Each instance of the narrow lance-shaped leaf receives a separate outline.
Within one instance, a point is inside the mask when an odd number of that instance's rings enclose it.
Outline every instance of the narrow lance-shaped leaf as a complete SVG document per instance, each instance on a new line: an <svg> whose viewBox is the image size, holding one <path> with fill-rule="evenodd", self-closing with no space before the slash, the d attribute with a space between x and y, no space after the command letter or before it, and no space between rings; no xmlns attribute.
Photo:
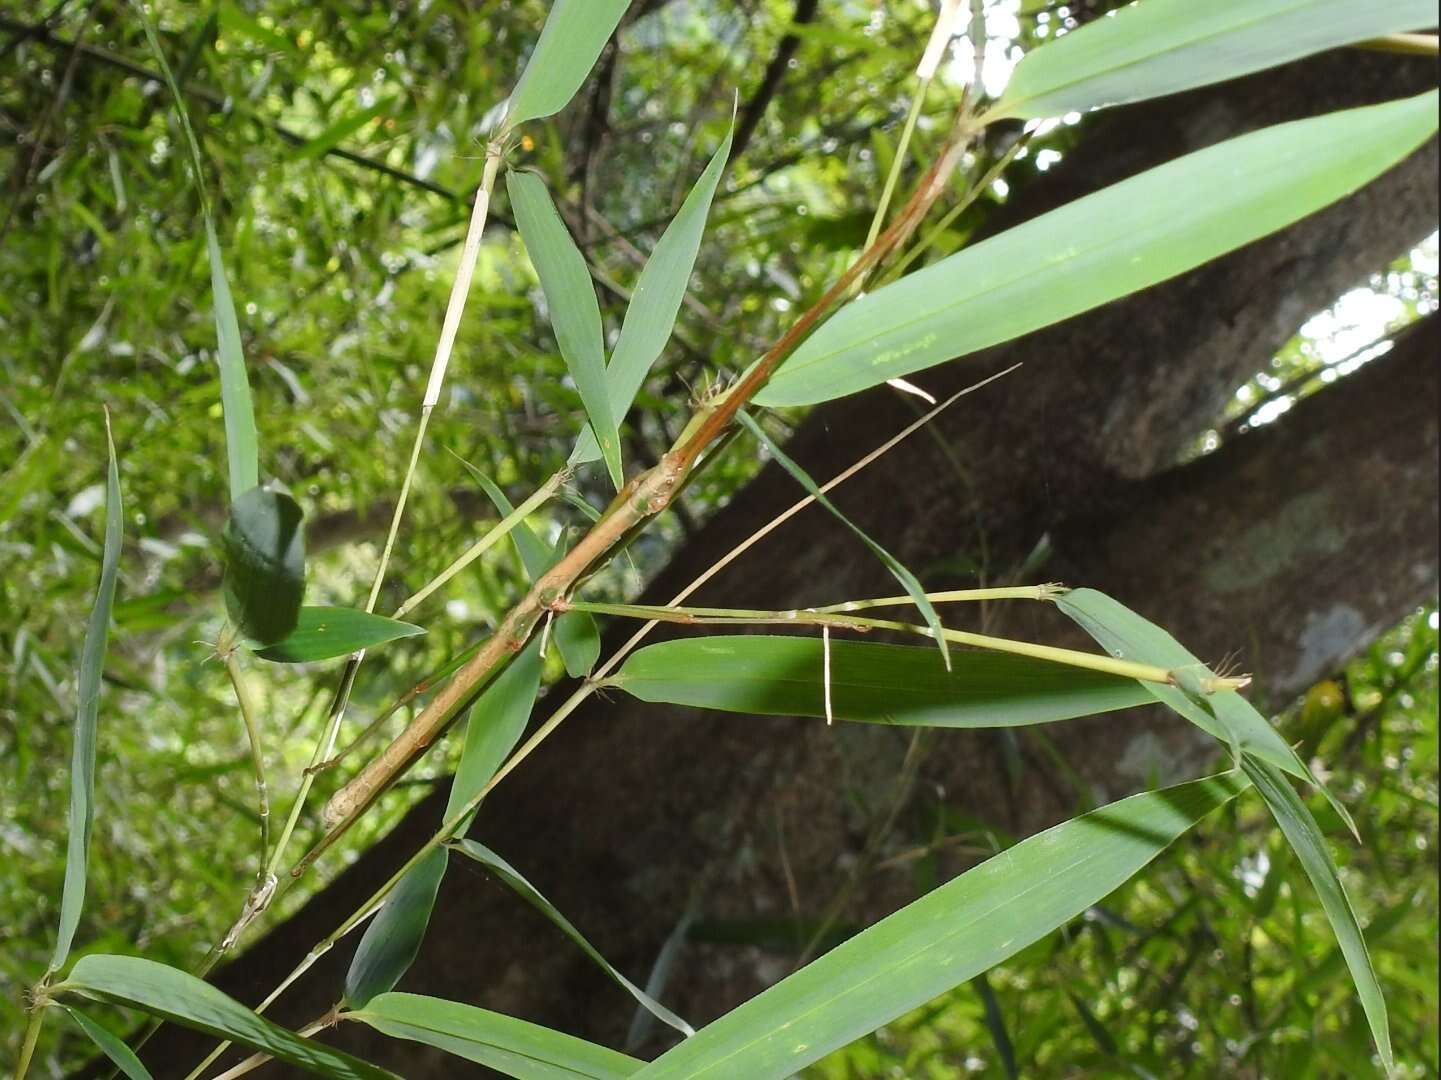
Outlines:
<svg viewBox="0 0 1441 1080"><path fill-rule="evenodd" d="M365 1009L346 1014L344 1018L361 1021L385 1034L422 1043L522 1080L620 1080L637 1072L644 1063L626 1055L558 1031L490 1011L444 999L392 992L373 999Z"/></svg>
<svg viewBox="0 0 1441 1080"><path fill-rule="evenodd" d="M1242 791L1247 783L1236 771L1121 800L1032 836L868 928L702 1030L637 1073L646 1080L787 1076L1000 962L1074 918L1131 878L1195 823Z"/></svg>
<svg viewBox="0 0 1441 1080"><path fill-rule="evenodd" d="M561 219L542 180L532 173L508 172L507 187L519 232L539 277L560 352L575 383L614 485L619 489L623 482L617 426L606 382L603 331L599 307L586 263Z"/></svg>
<svg viewBox="0 0 1441 1080"><path fill-rule="evenodd" d="M108 460L106 475L105 525L99 583L87 626L77 683L78 694L70 776L69 829L57 941L49 967L52 972L60 969L68 958L84 903L88 873L88 855L93 822L94 780L99 698L123 537L123 510L116 457L107 414L106 425Z"/></svg>
<svg viewBox="0 0 1441 1080"><path fill-rule="evenodd" d="M840 397L1018 337L1165 280L1284 227L1356 190L1405 157L1437 129L1437 97L1435 93L1270 127L1185 156L1069 204L917 271L846 306L798 348L753 400L763 406L812 404Z"/></svg>
<svg viewBox="0 0 1441 1080"><path fill-rule="evenodd" d="M1016 68L992 117L1040 118L1154 98L1245 75L1335 47L1403 31L1436 26L1437 12L1434 0L1206 0L1142 0L1029 51Z"/></svg>
<svg viewBox="0 0 1441 1080"><path fill-rule="evenodd" d="M649 372L670 339L697 258L711 205L730 155L735 118L707 166L653 250L637 280L607 371L612 413L618 422L625 417ZM571 462L593 461L601 455L593 432L588 426L582 433L571 456Z"/></svg>
<svg viewBox="0 0 1441 1080"><path fill-rule="evenodd" d="M552 633L568 674L575 679L589 675L599 657L601 645L598 627L593 616L589 612L570 611L562 614L553 621ZM523 520L511 532L511 537L517 549L529 580L533 582L549 570L558 557L558 552L534 533ZM498 485L469 463L461 459L503 517L512 513L514 508Z"/></svg>
<svg viewBox="0 0 1441 1080"><path fill-rule="evenodd" d="M691 1026L624 976L581 934L579 930L522 875L496 852L475 841L464 840L453 845L456 850L491 870L505 884L543 914L604 971L614 981L630 994L636 1002L662 1022L688 1036L695 1032Z"/></svg>
<svg viewBox="0 0 1441 1080"><path fill-rule="evenodd" d="M78 1010L66 1007L64 1011L106 1056L118 1070L131 1080L152 1080L152 1075L126 1043L107 1028Z"/></svg>
<svg viewBox="0 0 1441 1080"><path fill-rule="evenodd" d="M316 1041L304 1038L269 1021L206 982L180 970L139 957L93 954L80 959L65 982L53 987L57 993L70 992L141 1012L261 1051L285 1063L318 1075L346 1080L395 1080L393 1074Z"/></svg>
<svg viewBox="0 0 1441 1080"><path fill-rule="evenodd" d="M1003 727L1045 723L1149 704L1153 695L1136 680L1028 658L988 652L955 651L948 671L934 649L862 642L832 640L829 646L831 710L836 719L890 724L962 728ZM606 683L643 700L748 714L825 717L824 643L813 637L721 635L678 639L636 650Z"/></svg>
<svg viewBox="0 0 1441 1080"><path fill-rule="evenodd" d="M503 131L527 121L552 115L565 107L588 75L629 4L629 0L554 0L538 41L511 95L502 127Z"/></svg>
<svg viewBox="0 0 1441 1080"><path fill-rule="evenodd" d="M302 606L295 628L283 639L256 652L264 659L284 663L300 663L324 660L344 656L397 639L424 634L424 628L409 623L350 608L323 606Z"/></svg>
<svg viewBox="0 0 1441 1080"><path fill-rule="evenodd" d="M922 585L904 565L845 516L828 498L804 469L786 455L765 433L759 424L745 411L741 410L737 415L740 422L807 491L816 501L850 529L888 569L912 599L935 638L945 665L949 669L951 665L950 652L945 638L942 633L943 626Z"/></svg>
<svg viewBox="0 0 1441 1080"><path fill-rule="evenodd" d="M1190 694L1180 687L1157 683L1142 683L1158 701L1238 752L1246 752L1320 788L1354 835L1356 828L1348 811L1317 779L1297 753L1246 699L1234 690L1204 695ZM1075 589L1058 598L1056 605L1113 655L1195 675L1209 674L1202 663L1170 634L1107 595L1091 589Z"/></svg>
<svg viewBox="0 0 1441 1080"><path fill-rule="evenodd" d="M301 508L288 494L263 487L254 487L234 501L221 539L225 556L224 597L230 620L243 635L260 645L268 645L287 637L297 626L304 589L305 557Z"/></svg>
<svg viewBox="0 0 1441 1080"><path fill-rule="evenodd" d="M447 849L433 850L399 882L365 930L346 975L344 996L349 1007L362 1007L374 997L392 990L412 965L420 950L448 862ZM453 779L444 817L447 821L488 782L522 736L537 696L542 666L538 638L529 643L483 693L471 709L461 759Z"/></svg>
<svg viewBox="0 0 1441 1080"><path fill-rule="evenodd" d="M1386 1004L1371 961L1365 938L1323 836L1310 812L1280 770L1249 755L1243 755L1242 767L1264 799L1316 890L1350 971L1386 1074L1391 1075L1394 1063Z"/></svg>

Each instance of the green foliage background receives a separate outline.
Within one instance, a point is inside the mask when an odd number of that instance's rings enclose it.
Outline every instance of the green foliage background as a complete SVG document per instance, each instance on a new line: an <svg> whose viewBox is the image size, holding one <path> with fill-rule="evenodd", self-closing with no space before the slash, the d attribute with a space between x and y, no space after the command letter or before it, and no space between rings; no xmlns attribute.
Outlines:
<svg viewBox="0 0 1441 1080"><path fill-rule="evenodd" d="M96 844L81 945L189 965L232 920L252 872L254 817L247 747L219 666L205 660L220 625L216 545L224 511L225 470L203 224L182 151L133 10L109 0L62 4L48 33L81 49L15 36L35 5L0 2L0 120L0 412L0 1031L21 1030L22 989L44 967L60 894L73 676L98 567L104 451L101 403L111 408L127 508L127 542L101 716ZM151 5L201 138L257 402L263 469L302 500L311 523L310 603L352 604L368 575L403 463L482 155L483 120L517 70L547 7L539 0L403 5L160 2ZM1250 803L1198 832L1087 920L991 973L987 988L963 988L811 1070L822 1077L1006 1075L1006 1045L1040 1074L1361 1075L1369 1039L1325 924L1279 846L1265 867L1241 854L1264 811ZM843 2L801 36L794 79L721 189L678 340L643 390L630 456L651 459L675 435L676 400L741 367L846 262L865 235L929 16L925 5ZM1393 1016L1399 1056L1412 1076L1436 1076L1436 615L1423 611L1287 716L1285 731L1326 761L1369 843L1348 853ZM580 230L613 334L638 264L726 129L735 88L752 85L754 58L772 54L793 5L774 0L743 5L701 1L669 4L625 33L612 91L615 127L595 141L588 95L520 152L568 202L596 211ZM544 318L533 273L503 218L489 231L434 439L522 496L562 463L581 418ZM390 644L359 685L350 733L497 618L524 580L503 547L451 586L427 637ZM424 583L482 530L490 511L454 456L425 457L382 611ZM318 729L333 671L275 669L263 689L274 792L292 792ZM644 538L602 584L625 597L754 467L737 455L691 488L682 514ZM1199 452L1230 435L1267 395L1319 385L1326 358L1300 338L1248 387ZM1435 244L1373 281L1399 324L1435 307ZM1012 841L986 822L940 820L934 836L919 836L905 870L927 889L935 837L987 853ZM1065 12L1032 3L1002 5L995 27L1026 46L1039 13L1054 28ZM369 821L388 821L448 768L444 755L424 763ZM1006 176L1012 190L1074 141L1063 126ZM921 118L918 158L938 142L951 99L938 87ZM88 1051L52 1026L43 1058L56 1075ZM993 191L942 240L941 252L958 246L1004 191ZM558 503L533 523L557 540L584 518ZM1316 1034L1336 1032L1355 1060L1312 1060ZM605 480L597 472L573 494L602 504ZM346 841L352 855L375 837L374 823Z"/></svg>

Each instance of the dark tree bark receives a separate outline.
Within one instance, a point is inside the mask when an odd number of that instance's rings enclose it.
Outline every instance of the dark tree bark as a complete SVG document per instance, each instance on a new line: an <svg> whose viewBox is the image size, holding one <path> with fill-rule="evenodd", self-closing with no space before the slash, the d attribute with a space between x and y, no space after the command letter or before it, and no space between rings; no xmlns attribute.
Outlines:
<svg viewBox="0 0 1441 1080"><path fill-rule="evenodd" d="M1174 464L1196 435L1218 420L1225 401L1313 312L1436 228L1435 142L1373 185L1294 228L1166 285L920 379L939 395L1020 359L1023 370L969 399L838 491L840 505L935 588L975 581L956 560L979 564L987 581L1007 581L1045 536L1054 553L1036 575L1100 587L1159 621L1210 661L1237 649L1267 702L1283 703L1436 591L1437 326L1434 319L1364 371L1300 404L1277 422L1187 466ZM924 791L1023 834L1071 814L1077 797L1019 738L1025 793L1009 788L997 734L932 733L911 786L902 781L906 744L895 730L716 715L593 699L486 804L475 833L518 865L627 973L642 977L668 934L688 911L713 920L790 914L818 915L840 894L847 920L872 920L912 898L904 874L850 874L874 834L883 853L908 843L910 791ZM518 899L457 860L444 887L426 948L402 988L463 1000L620 1045L630 1016L629 1000ZM1073 158L1020 193L1005 218L1022 220L1176 155L1262 125L1424 89L1432 71L1381 57L1336 54L1225 86L1100 117ZM698 603L777 608L893 591L892 582L855 541L810 510L697 596ZM442 798L430 798L302 910L216 976L217 983L248 1002L258 999L434 829ZM1101 799L1141 788L1151 773L1195 774L1216 749L1166 715L1141 712L1052 726L1047 732ZM666 1000L696 1023L712 1018L784 973L795 956L732 946L687 944ZM793 438L790 449L819 478L830 477L912 418L911 402L885 390L819 408ZM790 479L771 467L699 532L646 592L661 602L799 494ZM342 945L276 1007L279 1020L302 1024L334 1003L353 944ZM336 1040L411 1077L457 1075L457 1062L359 1030L340 1030ZM989 613L992 630L1082 645L1054 612L1035 606ZM170 1029L152 1043L155 1067L183 1074L204 1043Z"/></svg>

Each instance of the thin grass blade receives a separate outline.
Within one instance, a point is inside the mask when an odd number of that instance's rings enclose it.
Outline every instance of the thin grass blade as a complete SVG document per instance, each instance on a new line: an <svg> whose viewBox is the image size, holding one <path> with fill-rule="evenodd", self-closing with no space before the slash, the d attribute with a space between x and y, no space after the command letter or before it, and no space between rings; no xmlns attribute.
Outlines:
<svg viewBox="0 0 1441 1080"><path fill-rule="evenodd" d="M935 639L947 670L952 664L947 642L942 633L943 626L922 585L906 567L843 514L829 499L806 471L784 453L765 433L761 427L744 409L736 415L741 423L815 500L851 530L888 569L912 599Z"/></svg>
<svg viewBox="0 0 1441 1080"><path fill-rule="evenodd" d="M1165 280L1280 229L1360 188L1409 154L1437 130L1437 97L1435 93L1270 127L1185 156L1114 185L941 260L848 304L797 349L753 400L761 406L804 405L834 399L1018 337Z"/></svg>
<svg viewBox="0 0 1441 1080"><path fill-rule="evenodd" d="M94 812L94 785L98 707L123 538L123 509L116 456L107 413L106 422L108 460L106 475L105 520L100 578L86 630L77 682L77 704L70 776L69 825L65 871L56 944L48 970L57 972L67 961L84 904L88 874L88 859Z"/></svg>
<svg viewBox="0 0 1441 1080"><path fill-rule="evenodd" d="M617 421L625 417L650 370L670 339L700 248L710 209L731 151L735 117L703 173L654 248L638 278L607 371L612 411ZM595 461L601 454L592 429L584 429L571 456L571 462Z"/></svg>
<svg viewBox="0 0 1441 1080"><path fill-rule="evenodd" d="M1279 769L1250 755L1242 755L1242 767L1268 806L1316 890L1351 974L1382 1063L1388 1076L1393 1074L1394 1062L1386 1004L1357 918L1324 838L1311 813Z"/></svg>
<svg viewBox="0 0 1441 1080"><path fill-rule="evenodd" d="M64 1011L104 1054L118 1070L131 1080L153 1080L152 1075L124 1041L98 1022L76 1009L64 1007Z"/></svg>
<svg viewBox="0 0 1441 1080"><path fill-rule="evenodd" d="M956 651L949 672L933 649L861 642L831 640L831 705L836 719L874 723L958 728L1005 727L1047 723L1149 704L1154 697L1136 680L1028 658L988 652ZM643 700L747 714L826 717L823 642L809 636L719 635L671 640L636 650L606 683Z"/></svg>
<svg viewBox="0 0 1441 1080"><path fill-rule="evenodd" d="M506 885L539 911L567 936L615 982L630 994L638 1004L664 1023L687 1036L694 1034L694 1029L685 1021L661 1004L619 972L580 932L575 926L522 875L496 852L473 840L462 840L452 845L454 849L486 867Z"/></svg>
<svg viewBox="0 0 1441 1080"><path fill-rule="evenodd" d="M619 489L623 482L617 424L607 385L602 322L594 288L584 259L562 221L542 180L530 172L508 172L507 186L518 229L540 279L558 345L579 394L614 485Z"/></svg>
<svg viewBox="0 0 1441 1080"><path fill-rule="evenodd" d="M393 640L425 634L424 627L350 608L323 606L302 606L299 611L296 626L285 638L267 647L257 650L257 655L265 659L282 663L305 663L345 656L362 649L369 649Z"/></svg>
<svg viewBox="0 0 1441 1080"><path fill-rule="evenodd" d="M518 80L510 98L502 132L527 121L552 115L565 107L588 75L629 4L629 0L555 0L537 43Z"/></svg>
<svg viewBox="0 0 1441 1080"><path fill-rule="evenodd" d="M1325 50L1397 32L1436 26L1438 13L1432 0L1234 0L1145 0L1041 45L1024 56L992 113L993 117L1043 118L1158 97L1249 74Z"/></svg>
<svg viewBox="0 0 1441 1080"><path fill-rule="evenodd" d="M860 933L705 1028L637 1073L646 1080L693 1080L741 1077L785 1077L1002 961L1076 917L1136 874L1190 827L1243 790L1248 781L1235 771L1121 800L1032 836Z"/></svg>
<svg viewBox="0 0 1441 1080"><path fill-rule="evenodd" d="M302 1037L263 1018L210 984L175 968L138 957L94 954L79 959L66 982L54 986L56 993L71 992L122 1007L129 1008L267 1053L277 1060L315 1074L345 1080L396 1080L395 1075L316 1041Z"/></svg>
<svg viewBox="0 0 1441 1080"><path fill-rule="evenodd" d="M391 992L373 999L366 1008L346 1015L346 1019L358 1020L387 1035L419 1042L522 1080L621 1080L636 1073L644 1063L618 1052L539 1025L464 1004L431 997Z"/></svg>

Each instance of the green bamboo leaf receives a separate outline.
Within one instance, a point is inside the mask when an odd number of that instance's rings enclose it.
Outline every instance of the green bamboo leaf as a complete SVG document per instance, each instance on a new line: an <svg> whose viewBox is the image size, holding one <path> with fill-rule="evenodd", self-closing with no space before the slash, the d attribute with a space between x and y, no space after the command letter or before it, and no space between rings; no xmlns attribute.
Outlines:
<svg viewBox="0 0 1441 1080"><path fill-rule="evenodd" d="M613 416L620 421L628 412L647 375L669 341L695 264L712 202L731 152L735 117L703 173L654 248L638 278L606 373ZM584 429L571 456L572 463L596 460L601 454L592 429Z"/></svg>
<svg viewBox="0 0 1441 1080"><path fill-rule="evenodd" d="M1394 1064L1386 1004L1374 970L1364 936L1324 838L1312 815L1279 769L1250 755L1242 755L1242 767L1265 801L1316 889L1350 971L1386 1074L1391 1076Z"/></svg>
<svg viewBox="0 0 1441 1080"><path fill-rule="evenodd" d="M933 649L832 639L829 646L831 706L836 719L887 724L962 728L1018 726L1052 722L1148 704L1154 699L1136 680L1018 656L978 651L955 651L948 672ZM643 700L748 714L824 717L824 644L815 637L736 635L678 639L640 648L607 683Z"/></svg>
<svg viewBox="0 0 1441 1080"><path fill-rule="evenodd" d="M1115 802L1030 837L875 924L704 1029L635 1074L645 1080L750 1077L784 1077L1002 961L1076 917L1130 879L1191 826L1244 789L1247 781L1235 771Z"/></svg>
<svg viewBox="0 0 1441 1080"><path fill-rule="evenodd" d="M122 1007L138 1009L150 1015L264 1052L280 1061L322 1076L352 1080L395 1080L393 1074L271 1023L209 984L178 969L138 957L92 954L79 960L66 981L53 987L56 992L71 992Z"/></svg>
<svg viewBox="0 0 1441 1080"><path fill-rule="evenodd" d="M737 415L741 423L815 500L850 529L888 569L912 599L933 634L947 669L951 666L950 650L942 632L943 626L922 585L904 565L851 521L832 503L806 471L784 453L764 432L760 425L742 409Z"/></svg>
<svg viewBox="0 0 1441 1080"><path fill-rule="evenodd" d="M538 910L568 937L614 981L629 993L636 1002L662 1022L688 1036L695 1033L691 1026L621 974L580 932L575 926L522 875L496 852L473 840L462 840L452 845L454 849L488 868L506 885Z"/></svg>
<svg viewBox="0 0 1441 1080"><path fill-rule="evenodd" d="M345 979L344 1000L350 1007L362 1007L374 997L392 990L412 964L419 952L448 862L447 851L440 847L428 853L397 884L367 927L353 957Z"/></svg>
<svg viewBox="0 0 1441 1080"><path fill-rule="evenodd" d="M1199 4L1191 0L1143 0L1029 51L1016 68L1003 95L992 111L992 117L1040 118L1154 98L1248 74L1336 47L1397 32L1436 26L1437 12L1433 0L1212 0Z"/></svg>
<svg viewBox="0 0 1441 1080"><path fill-rule="evenodd" d="M444 819L448 820L484 788L517 744L527 725L537 697L543 665L538 635L510 663L483 693L472 708L460 761L453 779Z"/></svg>
<svg viewBox="0 0 1441 1080"><path fill-rule="evenodd" d="M570 611L562 614L554 620L552 632L567 672L572 678L580 678L589 674L598 660L601 647L599 631L593 616L589 612ZM540 539L523 520L510 533L530 581L534 582L555 564L559 556L557 549ZM468 462L461 459L503 517L513 512L513 506L498 486Z"/></svg>
<svg viewBox="0 0 1441 1080"><path fill-rule="evenodd" d="M70 775L69 829L57 940L50 964L51 972L61 969L68 958L83 907L88 875L88 858L94 811L94 781L99 699L123 538L123 509L117 461L107 413L106 422L108 461L106 474L105 523L99 584L87 625L77 681L77 703Z"/></svg>
<svg viewBox="0 0 1441 1080"><path fill-rule="evenodd" d="M507 187L519 232L539 277L557 342L595 433L612 480L618 490L623 482L617 426L607 386L602 323L599 307L586 263L558 214L543 181L533 173L508 172Z"/></svg>
<svg viewBox="0 0 1441 1080"><path fill-rule="evenodd" d="M346 655L397 639L424 634L423 627L350 608L323 606L303 606L299 610L296 626L284 639L256 652L261 658L282 663L300 663L324 660Z"/></svg>
<svg viewBox="0 0 1441 1080"><path fill-rule="evenodd" d="M1165 280L1284 227L1356 190L1409 154L1437 129L1437 97L1435 93L1270 127L1185 156L1076 201L917 271L846 306L797 349L753 400L764 406L812 404L843 396L1025 334Z"/></svg>
<svg viewBox="0 0 1441 1080"><path fill-rule="evenodd" d="M506 131L523 122L552 115L565 107L588 75L629 4L629 0L555 0L536 45L512 92L501 131Z"/></svg>
<svg viewBox="0 0 1441 1080"><path fill-rule="evenodd" d="M1142 683L1155 697L1183 717L1232 748L1234 753L1247 753L1321 789L1353 834L1359 835L1350 813L1316 778L1309 767L1275 729L1244 697L1234 690L1203 695L1165 684ZM1107 595L1092 589L1075 589L1058 598L1057 606L1114 656L1167 667L1180 673L1210 674L1203 664L1171 635Z"/></svg>
<svg viewBox="0 0 1441 1080"><path fill-rule="evenodd" d="M125 1042L107 1028L76 1009L63 1007L67 1014L106 1056L118 1070L131 1080L153 1080L152 1075Z"/></svg>
<svg viewBox="0 0 1441 1080"><path fill-rule="evenodd" d="M296 502L286 493L264 487L254 487L234 501L221 539L225 558L224 597L230 620L243 635L263 646L285 639L297 626L304 589L305 560L302 511Z"/></svg>
<svg viewBox="0 0 1441 1080"><path fill-rule="evenodd" d="M346 1018L361 1021L387 1035L423 1043L522 1080L620 1080L636 1073L644 1063L618 1052L548 1028L472 1006L436 998L391 992L372 999L365 1009L346 1014Z"/></svg>
<svg viewBox="0 0 1441 1080"><path fill-rule="evenodd" d="M327 128L319 135L295 148L292 155L298 160L308 160L321 157L374 119L391 112L395 105L394 98L387 98L341 118Z"/></svg>

